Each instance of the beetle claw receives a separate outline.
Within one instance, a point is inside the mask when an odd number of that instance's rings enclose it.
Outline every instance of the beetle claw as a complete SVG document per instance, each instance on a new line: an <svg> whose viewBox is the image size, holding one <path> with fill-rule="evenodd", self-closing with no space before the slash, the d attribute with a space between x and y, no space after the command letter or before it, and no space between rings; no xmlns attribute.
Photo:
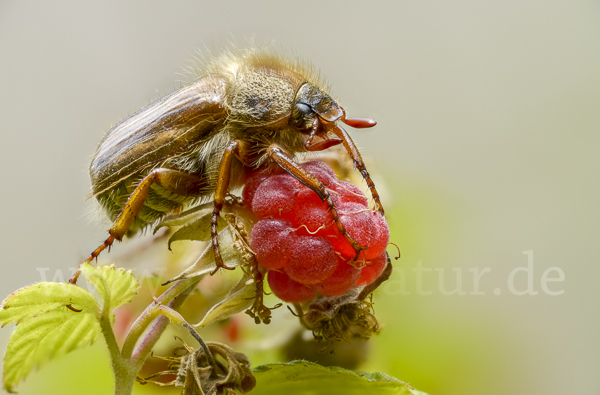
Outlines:
<svg viewBox="0 0 600 395"><path fill-rule="evenodd" d="M217 266L211 273L210 271L210 276L212 276L218 272L220 268L221 269L229 270L233 270L236 268L234 267L230 267L226 265L222 264L221 265L217 264Z"/></svg>

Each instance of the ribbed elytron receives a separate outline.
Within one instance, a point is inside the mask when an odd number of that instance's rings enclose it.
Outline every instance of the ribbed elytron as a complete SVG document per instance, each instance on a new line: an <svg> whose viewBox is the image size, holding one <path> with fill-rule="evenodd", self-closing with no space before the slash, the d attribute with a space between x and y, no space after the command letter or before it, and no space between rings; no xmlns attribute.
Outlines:
<svg viewBox="0 0 600 395"><path fill-rule="evenodd" d="M340 123L356 128L372 127L377 123L370 119L349 119L342 108L327 94L325 86L308 66L282 57L269 50L252 48L227 52L211 61L199 79L138 111L114 126L101 141L90 167L93 194L113 222L108 238L85 261L90 262L115 241L136 233L165 215L214 196L214 209L211 220L211 237L217 268L226 268L220 255L217 234L217 222L229 188L242 185L250 172L277 165L315 192L327 205L339 231L353 247L358 256L363 247L344 229L329 193L322 183L294 161L294 154L309 151L320 151L339 144L343 145L367 183L373 197L376 211L383 212L379 196L355 145Z"/></svg>

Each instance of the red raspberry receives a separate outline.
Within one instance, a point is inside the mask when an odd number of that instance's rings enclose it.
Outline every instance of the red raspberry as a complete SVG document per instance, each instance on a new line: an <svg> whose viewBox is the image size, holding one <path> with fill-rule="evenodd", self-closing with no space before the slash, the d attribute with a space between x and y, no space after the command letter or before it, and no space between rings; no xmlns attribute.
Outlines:
<svg viewBox="0 0 600 395"><path fill-rule="evenodd" d="M285 268L285 272L294 280L304 284L312 284L317 283L328 277L335 271L337 264L337 256L331 244L324 237L301 236L297 236L296 241L290 245L290 255L289 260Z"/></svg>
<svg viewBox="0 0 600 395"><path fill-rule="evenodd" d="M287 275L278 271L270 270L268 273L268 283L271 290L277 297L286 302L295 303L307 301L315 297L317 292L303 284L301 284L293 280Z"/></svg>
<svg viewBox="0 0 600 395"><path fill-rule="evenodd" d="M366 285L371 283L378 278L383 271L387 262L387 255L385 252L365 265L360 272L360 275L355 285L357 286Z"/></svg>
<svg viewBox="0 0 600 395"><path fill-rule="evenodd" d="M261 219L252 228L250 243L260 265L270 270L268 279L274 293L283 300L290 302L303 301L313 298L317 291L326 296L334 296L346 293L352 286L368 284L377 278L385 266L386 258L385 249L389 240L389 229L385 220L381 215L369 210L367 199L359 188L349 183L337 180L332 170L322 162L308 162L301 166L321 180L328 190L341 222L350 236L367 249L363 251L359 262L351 262L355 255L355 251L345 238L340 235L327 204L313 191L288 174L271 175L257 172L249 178L242 195L244 203ZM368 264L361 270L352 265L363 263Z"/></svg>
<svg viewBox="0 0 600 395"><path fill-rule="evenodd" d="M340 259L339 259L337 267L333 274L324 280L322 283L315 286L316 290L323 295L328 296L336 296L344 294L356 283L362 271Z"/></svg>
<svg viewBox="0 0 600 395"><path fill-rule="evenodd" d="M290 254L290 245L296 243L297 236L294 233L290 222L286 220L276 219L266 219L257 222L252 229L250 237L250 243L256 255L258 262L263 266L270 269L281 269L288 263Z"/></svg>

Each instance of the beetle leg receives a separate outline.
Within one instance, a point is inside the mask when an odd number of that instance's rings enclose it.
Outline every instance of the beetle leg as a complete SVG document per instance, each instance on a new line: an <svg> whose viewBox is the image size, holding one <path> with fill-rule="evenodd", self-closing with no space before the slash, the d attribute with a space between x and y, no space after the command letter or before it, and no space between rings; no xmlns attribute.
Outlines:
<svg viewBox="0 0 600 395"><path fill-rule="evenodd" d="M211 220L211 239L215 260L216 267L211 273L213 276L220 268L231 270L235 269L225 265L221 256L218 242L217 225L220 213L226 198L230 180L231 168L233 158L236 157L243 162L241 153L242 142L237 140L232 140L225 150L220 163L219 172L214 197L214 208Z"/></svg>
<svg viewBox="0 0 600 395"><path fill-rule="evenodd" d="M131 194L121 212L116 219L109 231L110 236L106 239L102 245L95 249L83 263L89 263L93 260L98 257L101 252L112 245L115 240L121 241L123 237L142 208L151 186L154 182L167 190L181 196L197 196L206 188L207 184L205 180L193 174L175 170L160 168L154 170L144 177ZM80 271L78 269L69 281L71 283L75 283L79 275Z"/></svg>
<svg viewBox="0 0 600 395"><path fill-rule="evenodd" d="M359 259L360 252L368 247L362 247L346 230L344 226L341 222L336 208L328 191L320 180L300 166L279 147L273 143L268 150L268 155L270 159L300 182L315 192L321 200L325 202L340 233L350 244L356 253L355 260Z"/></svg>
<svg viewBox="0 0 600 395"><path fill-rule="evenodd" d="M342 142L346 150L352 159L356 168L357 168L365 180L373 197L377 211L383 215L384 214L384 210L380 200L380 197L370 176L365 166L361 156L357 148L347 132L335 123L329 130L335 134Z"/></svg>

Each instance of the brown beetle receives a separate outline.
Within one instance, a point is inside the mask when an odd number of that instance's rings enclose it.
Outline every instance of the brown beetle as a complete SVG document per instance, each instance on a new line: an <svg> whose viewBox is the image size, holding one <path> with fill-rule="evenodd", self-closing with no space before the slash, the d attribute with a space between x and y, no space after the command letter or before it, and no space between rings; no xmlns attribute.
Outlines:
<svg viewBox="0 0 600 395"><path fill-rule="evenodd" d="M139 231L168 213L214 196L211 236L217 268L225 268L219 250L216 227L228 188L242 185L249 170L255 170L275 165L280 167L312 190L326 203L339 230L359 255L363 248L345 231L329 193L321 182L294 161L294 153L323 150L341 143L368 184L377 210L383 213L379 196L354 143L338 122L357 128L373 127L377 122L369 119L347 119L344 111L327 93L310 67L285 59L269 50L253 48L228 52L214 60L206 67L203 77L131 115L112 128L101 142L90 166L93 194L114 223L105 242L90 254L86 262L90 262L115 241Z"/></svg>

